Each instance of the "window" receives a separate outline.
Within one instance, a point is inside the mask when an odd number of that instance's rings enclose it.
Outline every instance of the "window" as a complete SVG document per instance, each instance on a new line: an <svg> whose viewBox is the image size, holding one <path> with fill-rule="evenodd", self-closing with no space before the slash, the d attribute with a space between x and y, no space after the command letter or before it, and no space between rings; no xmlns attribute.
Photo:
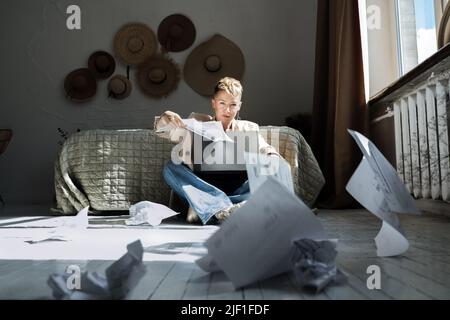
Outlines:
<svg viewBox="0 0 450 320"><path fill-rule="evenodd" d="M435 12L435 0L396 0L397 32L398 53L399 59L400 75L403 75L425 60L437 51L437 31Z"/></svg>
<svg viewBox="0 0 450 320"><path fill-rule="evenodd" d="M437 34L441 18L445 7L450 0L359 0L361 23L361 34L363 47L365 72L368 97L372 97L432 55L437 51Z"/></svg>

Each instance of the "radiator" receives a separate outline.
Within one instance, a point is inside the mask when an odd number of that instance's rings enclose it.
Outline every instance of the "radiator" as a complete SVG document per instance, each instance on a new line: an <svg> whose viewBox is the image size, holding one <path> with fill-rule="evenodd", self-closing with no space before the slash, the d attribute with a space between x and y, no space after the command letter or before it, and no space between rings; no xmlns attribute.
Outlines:
<svg viewBox="0 0 450 320"><path fill-rule="evenodd" d="M441 199L450 203L450 170L449 147L449 99L450 77L449 72L445 72L436 77L432 76L425 84L395 100L393 104L395 127L395 142L397 169L399 175L412 195L416 198L424 198Z"/></svg>

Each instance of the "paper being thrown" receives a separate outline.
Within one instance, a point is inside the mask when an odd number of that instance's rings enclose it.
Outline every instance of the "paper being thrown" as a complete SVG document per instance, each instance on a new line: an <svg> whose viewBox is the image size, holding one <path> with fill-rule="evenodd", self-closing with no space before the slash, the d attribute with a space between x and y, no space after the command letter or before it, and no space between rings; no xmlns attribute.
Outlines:
<svg viewBox="0 0 450 320"><path fill-rule="evenodd" d="M267 179L267 177L271 176L276 179L292 193L295 194L291 170L289 163L281 157L275 156L276 157L262 154L245 152L246 167L250 189L252 195Z"/></svg>
<svg viewBox="0 0 450 320"><path fill-rule="evenodd" d="M356 131L348 130L351 136L353 137L364 156L360 164L352 176L346 187L346 189L355 199L367 209L383 221L380 231L375 238L375 242L377 247L377 255L381 257L396 256L405 253L409 247L409 243L401 226L397 213L421 214L416 206L414 200L399 177L396 171L389 162L372 142L364 136Z"/></svg>
<svg viewBox="0 0 450 320"><path fill-rule="evenodd" d="M292 258L291 260L294 273L296 280L302 287L313 290L317 294L329 285L338 285L343 284L347 281L347 277L335 266L335 259L338 253L335 249L335 243L331 241L316 241L309 239L301 239L294 241Z"/></svg>
<svg viewBox="0 0 450 320"><path fill-rule="evenodd" d="M129 210L131 218L128 219L124 222L128 225L139 225L148 223L152 226L157 226L161 224L162 220L179 214L166 206L148 201L142 201L130 206Z"/></svg>
<svg viewBox="0 0 450 320"><path fill-rule="evenodd" d="M124 299L136 285L140 279L146 272L145 267L142 263L143 249L141 242L138 240L127 245L127 252L118 260L111 265L106 270L106 278L94 272L84 272L81 276L79 288L69 289L70 277L74 277L69 273L59 273L50 275L47 283L52 288L54 298L64 300L79 300L102 299Z"/></svg>
<svg viewBox="0 0 450 320"><path fill-rule="evenodd" d="M194 119L182 119L183 123L186 125L186 129L195 133L207 139L215 142L220 141L226 141L234 143L234 141L229 138L223 129L222 125L219 121L215 121L201 122Z"/></svg>
<svg viewBox="0 0 450 320"><path fill-rule="evenodd" d="M325 238L325 231L320 221L304 203L297 196L292 193L279 181L270 175L244 205L225 221L221 226L205 243L209 254L195 261L201 268L208 272L223 271L237 289L291 270L290 254L292 250L292 239L302 238L321 239Z"/></svg>

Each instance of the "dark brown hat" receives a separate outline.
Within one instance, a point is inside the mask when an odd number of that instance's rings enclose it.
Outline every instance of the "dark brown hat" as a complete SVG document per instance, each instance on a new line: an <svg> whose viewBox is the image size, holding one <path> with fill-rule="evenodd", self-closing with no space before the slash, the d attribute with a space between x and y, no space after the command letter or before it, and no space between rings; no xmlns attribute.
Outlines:
<svg viewBox="0 0 450 320"><path fill-rule="evenodd" d="M97 79L106 79L110 77L114 73L116 65L115 60L112 55L107 52L103 51L95 51L89 58L88 63L88 67L93 73Z"/></svg>
<svg viewBox="0 0 450 320"><path fill-rule="evenodd" d="M157 48L157 41L154 33L147 25L140 23L131 23L123 26L116 34L114 40L114 49L119 58L127 65L138 65L149 59L155 52Z"/></svg>
<svg viewBox="0 0 450 320"><path fill-rule="evenodd" d="M187 49L194 43L196 35L196 30L194 25L191 20L187 17L183 15L179 14L174 14L165 18L160 24L158 30L158 40L161 45L166 51L173 52L179 52Z"/></svg>
<svg viewBox="0 0 450 320"><path fill-rule="evenodd" d="M198 93L204 96L212 96L214 93L214 87L221 78L226 77L232 77L241 81L245 67L245 61L242 53L238 46L228 39L221 35L215 34L212 38L196 47L190 54L187 59L184 68L184 77L189 86Z"/></svg>
<svg viewBox="0 0 450 320"><path fill-rule="evenodd" d="M179 82L180 76L180 72L178 66L170 59L163 55L159 54L154 56L144 64L140 66L137 74L138 82L142 90L147 94L152 97L158 98L166 96L174 90L175 90Z"/></svg>
<svg viewBox="0 0 450 320"><path fill-rule="evenodd" d="M68 98L75 101L82 102L86 101L93 97L96 93L97 89L97 82L95 77L93 73L87 68L81 68L73 71L68 74L65 79L64 86L66 93Z"/></svg>
<svg viewBox="0 0 450 320"><path fill-rule="evenodd" d="M124 76L120 75L115 75L109 80L108 87L109 96L120 100L124 99L129 96L132 90L132 85L131 81Z"/></svg>

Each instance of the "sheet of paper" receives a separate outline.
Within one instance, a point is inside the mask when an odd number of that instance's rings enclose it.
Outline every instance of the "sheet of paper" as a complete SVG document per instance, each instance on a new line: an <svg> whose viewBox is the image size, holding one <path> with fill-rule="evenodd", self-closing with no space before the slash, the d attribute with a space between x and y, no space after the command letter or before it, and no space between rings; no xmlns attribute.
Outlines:
<svg viewBox="0 0 450 320"><path fill-rule="evenodd" d="M126 220L125 223L127 225L139 225L148 223L152 226L156 226L160 225L163 220L168 218L180 214L176 212L164 205L148 201L142 201L130 206L129 210L131 218Z"/></svg>
<svg viewBox="0 0 450 320"><path fill-rule="evenodd" d="M420 210L416 206L414 200L398 176L396 171L389 162L372 142L364 136L356 131L348 130L350 134L354 139L367 160L371 168L377 176L378 186L384 193L387 204L392 212L415 214L420 214Z"/></svg>
<svg viewBox="0 0 450 320"><path fill-rule="evenodd" d="M394 256L400 255L407 251L409 247L409 243L405 236L396 213L402 213L421 214L415 205L414 201L399 178L395 170L371 141L362 135L354 131L349 130L349 132L355 140L363 153L364 157L360 164L348 183L346 188L349 193L368 210L383 221L382 227L375 238L375 242L377 246L377 255L381 257Z"/></svg>
<svg viewBox="0 0 450 320"><path fill-rule="evenodd" d="M387 202L382 188L380 188L377 176L370 166L365 156L347 185L346 189L359 203L383 221L383 225L375 240L377 248L377 255L381 257L400 255L407 251L409 244L401 228L399 219L395 213L391 212ZM386 228L386 225L391 226Z"/></svg>
<svg viewBox="0 0 450 320"><path fill-rule="evenodd" d="M381 257L388 257L401 255L407 251L409 247L409 242L406 238L403 233L400 232L391 225L385 221L383 221L382 226L379 232L375 238L375 242L377 247L377 255Z"/></svg>
<svg viewBox="0 0 450 320"><path fill-rule="evenodd" d="M262 154L252 153L245 152L246 167L249 184L251 193L254 193L267 179L270 176L276 179L290 191L294 194L294 188L290 165L285 159L277 156L270 156Z"/></svg>
<svg viewBox="0 0 450 320"><path fill-rule="evenodd" d="M127 246L127 253L122 256L122 257L107 268L105 272L109 290L112 298L117 299L121 299L125 297L133 287L137 284L139 280L145 273L145 267L142 263L143 254L144 250L141 241L137 240Z"/></svg>
<svg viewBox="0 0 450 320"><path fill-rule="evenodd" d="M64 217L60 217L55 221L51 221L51 223L54 227L48 230L45 229L38 233L36 233L29 239L25 240L26 243L33 244L51 241L70 241L75 238L81 236L83 232L88 228L89 222L88 217L89 207L86 207L80 210L76 216Z"/></svg>
<svg viewBox="0 0 450 320"><path fill-rule="evenodd" d="M325 232L320 222L309 208L296 196L287 190L282 184L270 176L266 181L251 197L247 202L222 224L221 228L206 241L207 252L217 264L219 268L225 272L233 284L237 288L259 281L284 272L291 268L290 260L293 240L301 238L318 239L325 239Z"/></svg>
<svg viewBox="0 0 450 320"><path fill-rule="evenodd" d="M233 142L233 140L229 138L223 129L221 122L217 121L200 122L195 119L182 119L183 123L186 125L186 129L195 133L210 140L215 142L220 141L224 141Z"/></svg>

